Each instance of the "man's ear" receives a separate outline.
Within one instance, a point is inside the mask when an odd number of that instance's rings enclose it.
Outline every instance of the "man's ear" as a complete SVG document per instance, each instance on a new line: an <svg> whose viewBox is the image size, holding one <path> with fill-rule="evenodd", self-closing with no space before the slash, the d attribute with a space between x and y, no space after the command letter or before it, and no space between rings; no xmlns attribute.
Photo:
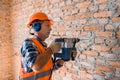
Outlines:
<svg viewBox="0 0 120 80"><path fill-rule="evenodd" d="M33 29L38 32L39 31L41 30L41 23L39 22L34 22L32 25Z"/></svg>

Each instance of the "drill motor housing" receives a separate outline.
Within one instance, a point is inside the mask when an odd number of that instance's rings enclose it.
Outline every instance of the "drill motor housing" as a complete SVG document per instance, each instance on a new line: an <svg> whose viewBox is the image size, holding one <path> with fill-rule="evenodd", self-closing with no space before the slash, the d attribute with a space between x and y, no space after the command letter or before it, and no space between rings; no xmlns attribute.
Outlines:
<svg viewBox="0 0 120 80"><path fill-rule="evenodd" d="M56 40L55 38L55 42L62 42L61 53L55 53L54 56L55 61L57 59L55 58L60 58L65 61L74 60L75 58L75 57L72 51L76 51L76 49L75 44L81 40L78 38L57 38Z"/></svg>

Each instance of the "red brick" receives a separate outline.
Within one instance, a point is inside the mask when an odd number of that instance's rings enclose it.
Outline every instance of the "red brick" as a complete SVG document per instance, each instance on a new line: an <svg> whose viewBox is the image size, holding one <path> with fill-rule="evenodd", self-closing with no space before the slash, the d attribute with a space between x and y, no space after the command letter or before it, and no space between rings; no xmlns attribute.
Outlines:
<svg viewBox="0 0 120 80"><path fill-rule="evenodd" d="M105 76L105 74L101 71L97 70L93 70L87 69L87 72L91 74L96 74L101 76Z"/></svg>
<svg viewBox="0 0 120 80"><path fill-rule="evenodd" d="M119 51L120 50L120 46L119 45L115 45L112 49L112 51Z"/></svg>
<svg viewBox="0 0 120 80"><path fill-rule="evenodd" d="M87 32L80 32L80 35L85 36L83 35L87 35Z"/></svg>
<svg viewBox="0 0 120 80"><path fill-rule="evenodd" d="M65 31L65 27L58 27L57 30L60 31Z"/></svg>
<svg viewBox="0 0 120 80"><path fill-rule="evenodd" d="M73 75L72 78L74 80L80 80L78 77Z"/></svg>
<svg viewBox="0 0 120 80"><path fill-rule="evenodd" d="M80 54L78 58L82 60L82 59L85 60L86 60L86 55L82 54L81 55Z"/></svg>
<svg viewBox="0 0 120 80"><path fill-rule="evenodd" d="M87 55L87 62L90 63L95 63L96 61L95 60L95 56L91 56Z"/></svg>
<svg viewBox="0 0 120 80"><path fill-rule="evenodd" d="M99 37L112 37L112 32L96 32L95 35Z"/></svg>
<svg viewBox="0 0 120 80"><path fill-rule="evenodd" d="M80 22L81 25L86 23L88 21L85 19L81 19Z"/></svg>
<svg viewBox="0 0 120 80"><path fill-rule="evenodd" d="M104 57L106 60L111 60L116 58L116 55L114 54L112 54L108 52L100 52L100 56Z"/></svg>
<svg viewBox="0 0 120 80"><path fill-rule="evenodd" d="M74 29L72 27L68 27L67 29L68 31L72 31Z"/></svg>
<svg viewBox="0 0 120 80"><path fill-rule="evenodd" d="M114 17L116 18L112 18L112 22L120 22L120 18L118 17Z"/></svg>
<svg viewBox="0 0 120 80"><path fill-rule="evenodd" d="M55 79L60 79L60 73L59 75L55 75L58 73L54 74L51 75L53 75Z"/></svg>
<svg viewBox="0 0 120 80"><path fill-rule="evenodd" d="M79 2L79 0L73 0L73 2Z"/></svg>
<svg viewBox="0 0 120 80"><path fill-rule="evenodd" d="M86 12L87 10L87 8L85 7L82 8L81 7L79 12L82 13Z"/></svg>
<svg viewBox="0 0 120 80"><path fill-rule="evenodd" d="M107 65L107 68L106 66L102 66L96 65L96 68L100 71L110 72L110 69Z"/></svg>
<svg viewBox="0 0 120 80"><path fill-rule="evenodd" d="M117 1L115 3L114 1L115 5L120 6L120 1L119 0L115 0ZM119 10L119 9L118 8L118 10Z"/></svg>
<svg viewBox="0 0 120 80"><path fill-rule="evenodd" d="M67 71L67 68L63 66L63 67L60 68L61 71Z"/></svg>
<svg viewBox="0 0 120 80"><path fill-rule="evenodd" d="M60 71L60 73L59 74L64 77L66 76L66 72L64 71Z"/></svg>
<svg viewBox="0 0 120 80"><path fill-rule="evenodd" d="M108 25L104 27L106 28L104 29L109 30L114 30L114 27L112 25Z"/></svg>
<svg viewBox="0 0 120 80"><path fill-rule="evenodd" d="M77 8L76 10L74 10L73 9L72 14L77 14L78 12Z"/></svg>
<svg viewBox="0 0 120 80"><path fill-rule="evenodd" d="M62 11L67 10L71 8L70 6L64 6L63 8L62 6Z"/></svg>
<svg viewBox="0 0 120 80"><path fill-rule="evenodd" d="M71 20L75 18L75 16L67 16L63 19L67 20Z"/></svg>
<svg viewBox="0 0 120 80"><path fill-rule="evenodd" d="M86 43L80 43L80 46L83 48L87 48L87 47Z"/></svg>
<svg viewBox="0 0 120 80"><path fill-rule="evenodd" d="M78 31L82 30L82 27L79 26L75 29Z"/></svg>
<svg viewBox="0 0 120 80"><path fill-rule="evenodd" d="M107 24L109 20L110 19L103 18L101 19L99 19L99 24Z"/></svg>
<svg viewBox="0 0 120 80"><path fill-rule="evenodd" d="M70 62L66 62L65 66L68 68L72 68L73 66L74 65Z"/></svg>
<svg viewBox="0 0 120 80"><path fill-rule="evenodd" d="M69 72L71 74L75 74L75 70L69 68L68 70L67 68L67 72Z"/></svg>
<svg viewBox="0 0 120 80"><path fill-rule="evenodd" d="M87 71L86 68L81 67L78 69L82 72L86 72Z"/></svg>
<svg viewBox="0 0 120 80"><path fill-rule="evenodd" d="M116 35L116 37L120 37L120 32L117 32Z"/></svg>
<svg viewBox="0 0 120 80"><path fill-rule="evenodd" d="M93 50L102 51L109 51L110 49L110 47L109 46L99 45L93 45L92 48Z"/></svg>
<svg viewBox="0 0 120 80"><path fill-rule="evenodd" d="M84 29L85 31L89 31L100 30L102 28L99 26L95 25L91 25L89 26L85 26Z"/></svg>
<svg viewBox="0 0 120 80"><path fill-rule="evenodd" d="M43 5L39 3L36 3L35 7L34 5L35 8L40 7Z"/></svg>
<svg viewBox="0 0 120 80"><path fill-rule="evenodd" d="M90 51L86 50L88 51L83 51L82 53L87 55L94 56L98 56L99 55L98 52Z"/></svg>
<svg viewBox="0 0 120 80"><path fill-rule="evenodd" d="M64 31L59 31L57 35L56 33L56 36L57 38L61 36L66 36L67 33Z"/></svg>
<svg viewBox="0 0 120 80"><path fill-rule="evenodd" d="M62 34L60 35L52 35L53 37L53 39L59 38Z"/></svg>
<svg viewBox="0 0 120 80"><path fill-rule="evenodd" d="M67 35L69 37L73 37L72 33L73 35L72 31L67 31L65 35Z"/></svg>
<svg viewBox="0 0 120 80"><path fill-rule="evenodd" d="M51 2L47 1L43 3L42 2L42 6L46 6L47 4L47 6L51 4L49 3ZM58 0L56 0L56 1L57 1Z"/></svg>
<svg viewBox="0 0 120 80"><path fill-rule="evenodd" d="M93 11L97 8L93 5L91 6L90 6L87 8L91 11Z"/></svg>
<svg viewBox="0 0 120 80"><path fill-rule="evenodd" d="M104 10L106 8L107 4L101 4L100 6L99 4L99 9L102 10Z"/></svg>
<svg viewBox="0 0 120 80"><path fill-rule="evenodd" d="M89 74L84 72L79 72L79 76L84 77L88 79L93 79L92 75Z"/></svg>
<svg viewBox="0 0 120 80"><path fill-rule="evenodd" d="M85 7L89 6L91 2L89 1L85 1L81 3L78 3L77 6L78 8Z"/></svg>
<svg viewBox="0 0 120 80"><path fill-rule="evenodd" d="M94 75L95 74L102 76L106 76L105 75L103 72L99 71L94 71Z"/></svg>
<svg viewBox="0 0 120 80"><path fill-rule="evenodd" d="M90 13L87 13L83 14L75 17L81 19L92 17L91 16L91 14Z"/></svg>
<svg viewBox="0 0 120 80"><path fill-rule="evenodd" d="M88 73L93 74L94 70L88 69L86 69L87 74Z"/></svg>
<svg viewBox="0 0 120 80"><path fill-rule="evenodd" d="M94 17L97 18L103 18L110 17L111 16L111 12L109 11L106 11L102 12L94 13Z"/></svg>
<svg viewBox="0 0 120 80"><path fill-rule="evenodd" d="M78 36L79 35L79 31L77 31L73 32L74 37L75 36Z"/></svg>
<svg viewBox="0 0 120 80"><path fill-rule="evenodd" d="M94 0L96 4L97 3L104 3L108 1L109 0Z"/></svg>
<svg viewBox="0 0 120 80"><path fill-rule="evenodd" d="M86 62L80 62L81 65L87 67L87 68L91 68L92 65L90 63Z"/></svg>
<svg viewBox="0 0 120 80"><path fill-rule="evenodd" d="M52 3L59 3L61 1L59 0L52 0Z"/></svg>
<svg viewBox="0 0 120 80"><path fill-rule="evenodd" d="M110 61L109 64L110 66L120 68L120 62Z"/></svg>
<svg viewBox="0 0 120 80"><path fill-rule="evenodd" d="M104 39L100 38L99 39L95 39L95 44L102 44L104 41Z"/></svg>
<svg viewBox="0 0 120 80"><path fill-rule="evenodd" d="M51 11L52 15L53 13L56 18L57 14L54 14L59 12L59 9L57 8L52 8L55 9ZM57 19L58 19L58 18L57 17Z"/></svg>

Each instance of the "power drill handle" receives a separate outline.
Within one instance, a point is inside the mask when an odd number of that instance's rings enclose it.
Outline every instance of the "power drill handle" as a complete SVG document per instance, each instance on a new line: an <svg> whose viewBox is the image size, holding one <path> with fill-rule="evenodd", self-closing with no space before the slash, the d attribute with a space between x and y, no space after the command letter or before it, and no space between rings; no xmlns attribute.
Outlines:
<svg viewBox="0 0 120 80"><path fill-rule="evenodd" d="M75 38L74 42L73 43L73 47L75 47L75 44L81 40L79 38Z"/></svg>
<svg viewBox="0 0 120 80"><path fill-rule="evenodd" d="M58 38L54 40L56 41L54 42L64 42L64 38Z"/></svg>

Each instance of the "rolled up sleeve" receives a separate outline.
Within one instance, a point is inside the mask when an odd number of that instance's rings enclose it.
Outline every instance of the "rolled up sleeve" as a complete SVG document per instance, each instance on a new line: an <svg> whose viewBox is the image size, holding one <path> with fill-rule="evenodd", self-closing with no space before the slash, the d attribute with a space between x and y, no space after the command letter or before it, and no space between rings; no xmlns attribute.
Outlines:
<svg viewBox="0 0 120 80"><path fill-rule="evenodd" d="M23 67L29 69L30 68L31 69L33 65L33 64L35 61L39 53L35 45L30 39L27 39L23 42L21 50L22 60Z"/></svg>

